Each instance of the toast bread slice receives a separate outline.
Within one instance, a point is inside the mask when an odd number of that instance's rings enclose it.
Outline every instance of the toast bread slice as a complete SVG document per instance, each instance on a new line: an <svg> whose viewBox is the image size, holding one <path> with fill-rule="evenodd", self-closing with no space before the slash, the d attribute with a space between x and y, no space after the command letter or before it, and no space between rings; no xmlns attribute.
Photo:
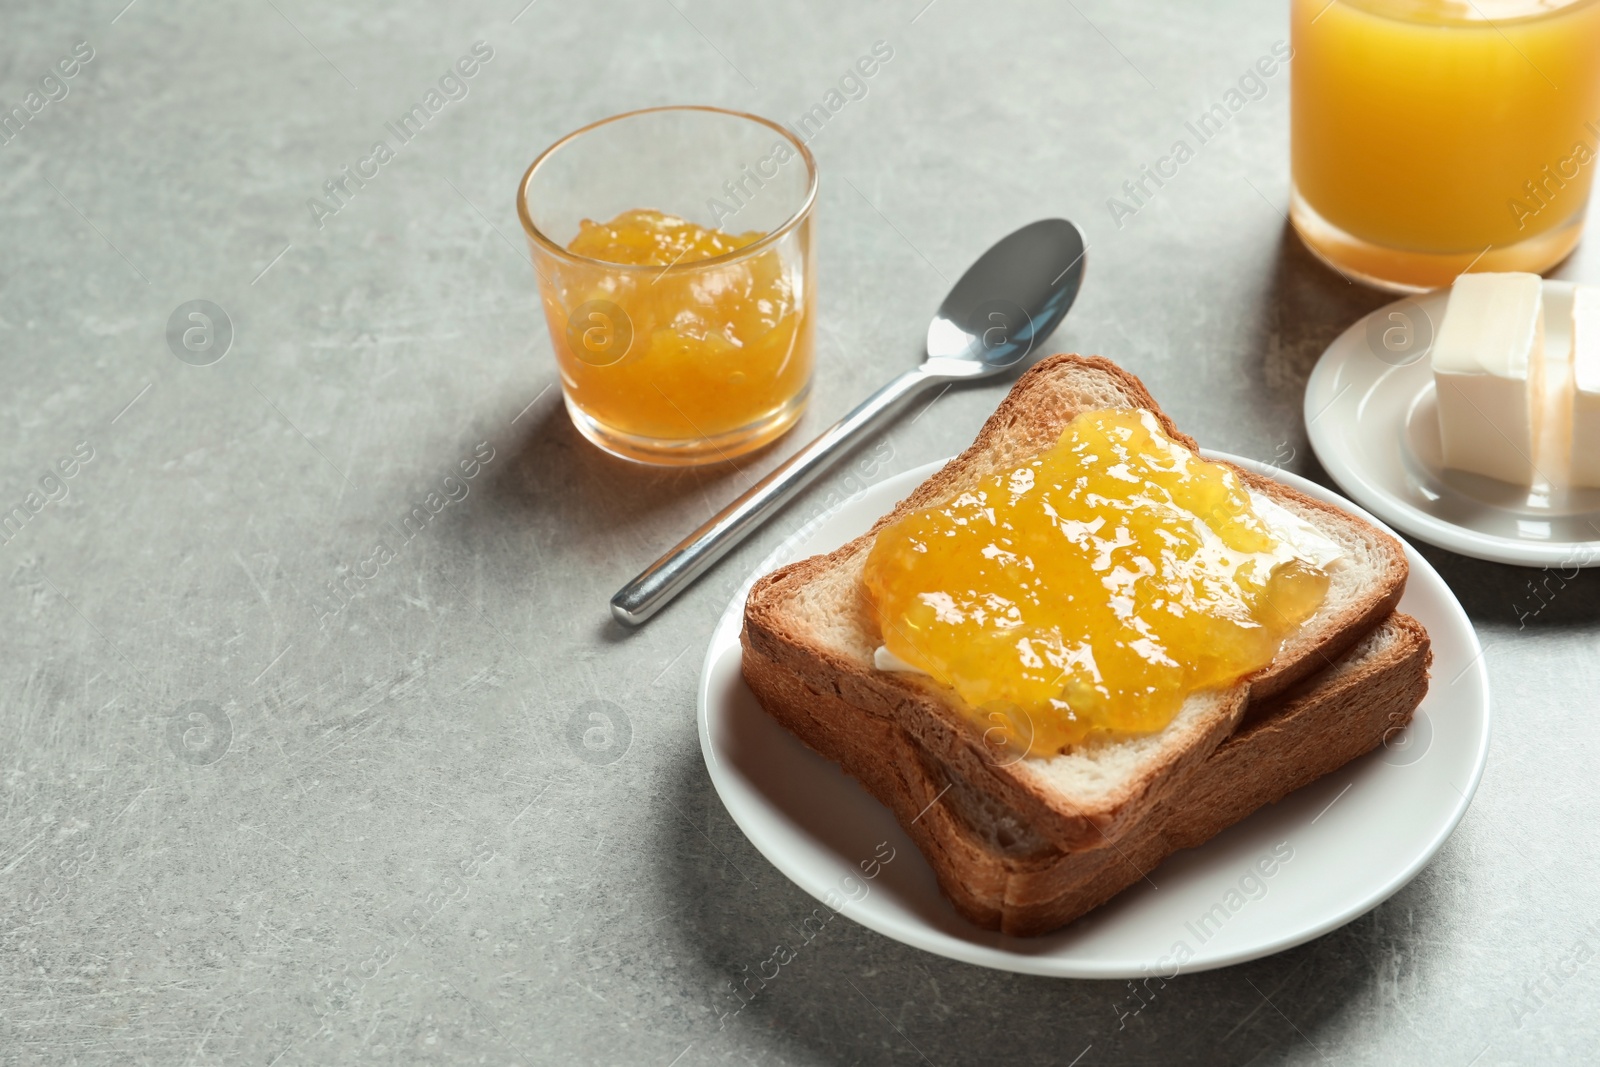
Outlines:
<svg viewBox="0 0 1600 1067"><path fill-rule="evenodd" d="M1265 494L1339 544L1345 556L1334 564L1325 604L1290 637L1269 666L1230 688L1194 694L1165 729L1142 737L1088 744L1054 756L999 762L957 695L924 675L876 670L872 655L882 640L861 583L864 563L878 529L911 510L938 504L992 474L1012 469L1054 444L1064 426L1080 412L1102 408L1141 408L1151 411L1169 436L1194 451L1198 447L1165 415L1138 379L1102 357L1060 355L1041 361L1022 376L968 449L924 482L868 532L831 553L788 564L756 581L747 598L741 639L747 653L789 671L813 692L837 694L851 713L835 716L829 728L878 737L890 726L903 732L913 749L1010 812L1062 852L1094 848L1118 838L1167 800L1184 795L1188 780L1243 719L1249 693L1268 698L1328 665L1395 608L1409 572L1400 544L1368 522L1251 472L1234 468L1248 489ZM911 750L889 745L897 756Z"/></svg>
<svg viewBox="0 0 1600 1067"><path fill-rule="evenodd" d="M912 737L885 718L866 720L836 692L813 689L801 676L746 647L743 674L764 708L814 750L839 764L891 810L934 870L941 889L959 913L978 926L1024 937L1056 930L1148 876L1171 852L1200 845L1227 827L1374 748L1405 725L1426 692L1431 653L1427 631L1412 617L1395 611L1328 667L1284 693L1250 700L1243 725L1206 758L1181 795L1158 807L1117 841L1089 850L1063 852L1034 832L1025 821L918 749Z"/></svg>

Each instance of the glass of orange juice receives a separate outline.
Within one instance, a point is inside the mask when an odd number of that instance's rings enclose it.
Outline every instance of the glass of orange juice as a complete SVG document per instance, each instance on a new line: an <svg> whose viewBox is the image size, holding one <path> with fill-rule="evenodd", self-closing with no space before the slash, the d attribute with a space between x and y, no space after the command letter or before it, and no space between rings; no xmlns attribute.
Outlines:
<svg viewBox="0 0 1600 1067"><path fill-rule="evenodd" d="M813 364L814 310L811 215L817 188L816 164L806 147L783 127L755 116L708 107L665 107L620 114L571 133L546 150L525 173L518 198L570 418L587 439L614 455L644 462L687 465L729 460L772 441L798 420L808 395Z"/></svg>
<svg viewBox="0 0 1600 1067"><path fill-rule="evenodd" d="M1311 250L1343 273L1395 291L1416 291L1447 285L1462 271L1545 271L1565 258L1580 238L1600 143L1600 0L1291 0L1291 92L1292 222Z"/></svg>

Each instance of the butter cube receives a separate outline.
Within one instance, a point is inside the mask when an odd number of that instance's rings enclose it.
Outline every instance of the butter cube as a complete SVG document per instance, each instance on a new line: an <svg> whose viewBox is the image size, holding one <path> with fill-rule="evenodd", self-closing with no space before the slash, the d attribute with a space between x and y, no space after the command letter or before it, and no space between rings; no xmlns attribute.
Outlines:
<svg viewBox="0 0 1600 1067"><path fill-rule="evenodd" d="M1575 289L1572 324L1572 365L1573 377L1571 397L1571 485L1600 488L1600 287L1579 286Z"/></svg>
<svg viewBox="0 0 1600 1067"><path fill-rule="evenodd" d="M1528 486L1536 480L1535 445L1539 438L1543 413L1544 339L1541 278L1534 273L1467 273L1456 278L1430 356L1436 387L1444 466Z"/></svg>

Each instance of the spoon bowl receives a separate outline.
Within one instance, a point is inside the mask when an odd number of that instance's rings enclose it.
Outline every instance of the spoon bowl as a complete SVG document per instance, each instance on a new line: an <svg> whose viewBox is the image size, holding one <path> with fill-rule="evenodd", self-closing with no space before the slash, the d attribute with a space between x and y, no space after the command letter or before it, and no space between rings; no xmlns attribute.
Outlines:
<svg viewBox="0 0 1600 1067"><path fill-rule="evenodd" d="M630 626L644 622L827 468L853 442L889 420L910 397L931 384L991 377L1017 367L1061 322L1081 287L1087 248L1080 230L1068 220L1051 218L1025 225L994 244L963 274L941 304L928 328L925 357L920 366L902 373L768 475L617 592L610 602L615 619Z"/></svg>
<svg viewBox="0 0 1600 1067"><path fill-rule="evenodd" d="M928 328L924 371L952 379L985 377L1012 369L1057 327L1072 304L1082 284L1086 247L1082 234L1071 221L1055 218L1036 221L1015 231L995 243L969 267L946 296Z"/></svg>

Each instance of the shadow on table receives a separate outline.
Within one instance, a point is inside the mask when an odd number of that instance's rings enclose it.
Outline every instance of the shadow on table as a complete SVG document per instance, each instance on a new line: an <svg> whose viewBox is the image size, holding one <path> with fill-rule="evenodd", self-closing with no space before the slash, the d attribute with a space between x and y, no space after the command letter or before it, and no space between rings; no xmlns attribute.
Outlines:
<svg viewBox="0 0 1600 1067"><path fill-rule="evenodd" d="M488 492L509 516L523 522L554 522L574 544L611 540L619 531L647 524L652 515L671 509L688 496L702 496L720 506L750 483L753 467L763 465L761 452L747 460L696 467L657 467L625 460L604 452L579 435L562 405L545 402L540 413L528 415L506 449L507 454L490 468Z"/></svg>
<svg viewBox="0 0 1600 1067"><path fill-rule="evenodd" d="M486 473L484 488L490 511L474 520L476 526L506 525L512 537L528 537L530 531L560 539L557 553L567 566L610 574L618 586L747 489L803 439L804 425L768 446L733 461L695 467L659 467L628 461L604 452L579 435L561 404L546 401L522 419ZM623 641L636 632L597 612L597 638L609 642Z"/></svg>
<svg viewBox="0 0 1600 1067"><path fill-rule="evenodd" d="M1593 629L1600 621L1600 568L1580 570L1574 566L1520 567L1473 559L1413 540L1413 545L1438 570L1476 626L1503 627L1530 635L1572 628Z"/></svg>
<svg viewBox="0 0 1600 1067"><path fill-rule="evenodd" d="M1397 297L1345 279L1314 257L1286 222L1279 234L1271 277L1263 291L1263 300L1255 310L1257 327L1253 357L1258 365L1254 377L1279 401L1301 404L1307 379L1321 354L1345 330L1368 313L1393 301ZM1300 454L1311 455L1308 443Z"/></svg>
<svg viewBox="0 0 1600 1067"><path fill-rule="evenodd" d="M990 970L921 952L858 926L842 914L817 927L808 943L798 927L821 906L763 859L733 825L697 759L660 784L672 804L662 809L661 876L672 899L688 903L658 929L665 949L703 981L707 1018L688 1033L707 1061L771 1046L773 1033L829 1062L1069 1064L1093 1046L1084 1064L1269 1062L1319 1045L1317 1032L1356 1005L1373 1001L1398 982L1425 984L1430 955L1415 948L1439 940L1430 899L1438 897L1429 868L1394 898L1367 915L1309 944L1255 962L1149 984L1141 998L1130 982L1050 979ZM732 987L756 974L782 943L796 955L770 982L751 981L754 997L738 997Z"/></svg>

